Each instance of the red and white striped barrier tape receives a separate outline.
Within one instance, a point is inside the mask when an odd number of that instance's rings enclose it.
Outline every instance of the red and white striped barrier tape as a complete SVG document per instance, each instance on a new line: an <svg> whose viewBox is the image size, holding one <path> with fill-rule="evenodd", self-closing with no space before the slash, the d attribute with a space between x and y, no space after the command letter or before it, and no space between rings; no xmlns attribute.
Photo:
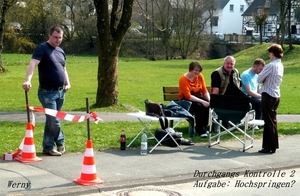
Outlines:
<svg viewBox="0 0 300 196"><path fill-rule="evenodd" d="M75 122L82 122L88 119L88 118L92 118L94 119L96 124L100 121L104 121L102 119L98 117L96 113L91 111L87 116L82 115L82 116L67 114L67 113L51 109L46 108L42 108L30 106L26 106L31 110L32 118L32 123L33 129L35 126L35 117L33 111L35 111L47 114L48 115L52 116L65 120ZM22 152L24 143L24 137L18 149L15 153L4 153L2 159L5 160L13 160Z"/></svg>
<svg viewBox="0 0 300 196"><path fill-rule="evenodd" d="M39 112L44 113L48 115L52 116L65 120L75 122L82 122L88 119L88 118L92 118L94 119L96 124L100 121L104 121L102 119L98 117L96 113L91 111L87 116L83 115L81 116L68 114L64 112L59 111L47 108L42 108L30 106L27 107L31 110L33 110Z"/></svg>

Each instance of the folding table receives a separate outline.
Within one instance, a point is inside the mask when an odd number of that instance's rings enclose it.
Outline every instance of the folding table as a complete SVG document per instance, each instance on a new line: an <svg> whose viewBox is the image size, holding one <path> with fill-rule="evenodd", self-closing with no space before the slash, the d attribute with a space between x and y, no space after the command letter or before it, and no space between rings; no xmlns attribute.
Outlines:
<svg viewBox="0 0 300 196"><path fill-rule="evenodd" d="M134 117L136 117L143 126L143 127L141 130L135 137L128 145L127 147L130 147L131 144L146 130L154 137L157 142L157 144L148 152L150 153L159 145L160 145L163 140L169 135L181 150L183 149L180 146L172 136L170 131L160 140L157 139L153 133L149 130L149 126L152 122L157 121L159 121L159 118L157 117L146 115L145 112L141 111L134 113L128 113L127 115ZM178 125L182 120L186 120L188 118L184 117L167 117L166 116L167 120L174 121L176 122L174 126L172 126L173 129L178 126Z"/></svg>

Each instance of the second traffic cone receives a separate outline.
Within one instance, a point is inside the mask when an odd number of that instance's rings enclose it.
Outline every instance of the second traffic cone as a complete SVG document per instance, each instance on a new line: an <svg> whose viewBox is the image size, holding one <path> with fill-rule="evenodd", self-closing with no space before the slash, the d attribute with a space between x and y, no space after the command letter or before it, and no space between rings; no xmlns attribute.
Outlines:
<svg viewBox="0 0 300 196"><path fill-rule="evenodd" d="M29 122L28 121L26 128L26 132L23 144L22 154L21 157L17 157L15 160L22 162L32 162L41 161L42 159L36 156L36 152L35 147L33 133L33 125Z"/></svg>
<svg viewBox="0 0 300 196"><path fill-rule="evenodd" d="M81 174L79 178L72 180L75 182L82 185L88 185L101 184L105 182L103 181L97 177L95 162L94 158L94 154L91 140L87 140L86 148L84 157L82 169Z"/></svg>
<svg viewBox="0 0 300 196"><path fill-rule="evenodd" d="M24 137L23 139L17 151L18 152L12 153L4 153L2 159L5 160L13 160L22 152L24 141Z"/></svg>

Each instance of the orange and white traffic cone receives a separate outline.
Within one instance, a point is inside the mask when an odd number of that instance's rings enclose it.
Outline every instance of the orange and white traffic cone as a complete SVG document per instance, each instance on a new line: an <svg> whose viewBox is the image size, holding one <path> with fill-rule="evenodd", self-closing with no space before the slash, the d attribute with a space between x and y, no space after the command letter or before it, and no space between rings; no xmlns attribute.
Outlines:
<svg viewBox="0 0 300 196"><path fill-rule="evenodd" d="M33 133L33 125L29 122L28 121L26 128L25 138L24 139L22 153L21 157L16 157L15 160L22 162L32 162L41 161L42 159L36 156L36 152L35 147Z"/></svg>
<svg viewBox="0 0 300 196"><path fill-rule="evenodd" d="M72 180L75 182L79 184L89 186L87 185L102 184L105 182L103 181L97 177L95 162L94 158L94 154L91 140L87 140L85 153L83 163L81 174L79 178Z"/></svg>

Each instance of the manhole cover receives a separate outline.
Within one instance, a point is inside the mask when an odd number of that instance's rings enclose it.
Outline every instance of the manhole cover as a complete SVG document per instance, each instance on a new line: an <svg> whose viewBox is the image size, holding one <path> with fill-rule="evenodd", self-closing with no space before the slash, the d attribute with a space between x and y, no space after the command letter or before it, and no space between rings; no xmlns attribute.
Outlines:
<svg viewBox="0 0 300 196"><path fill-rule="evenodd" d="M179 193L174 191L164 189L154 188L133 188L135 189L131 189L120 191L117 194L117 196L183 196Z"/></svg>

